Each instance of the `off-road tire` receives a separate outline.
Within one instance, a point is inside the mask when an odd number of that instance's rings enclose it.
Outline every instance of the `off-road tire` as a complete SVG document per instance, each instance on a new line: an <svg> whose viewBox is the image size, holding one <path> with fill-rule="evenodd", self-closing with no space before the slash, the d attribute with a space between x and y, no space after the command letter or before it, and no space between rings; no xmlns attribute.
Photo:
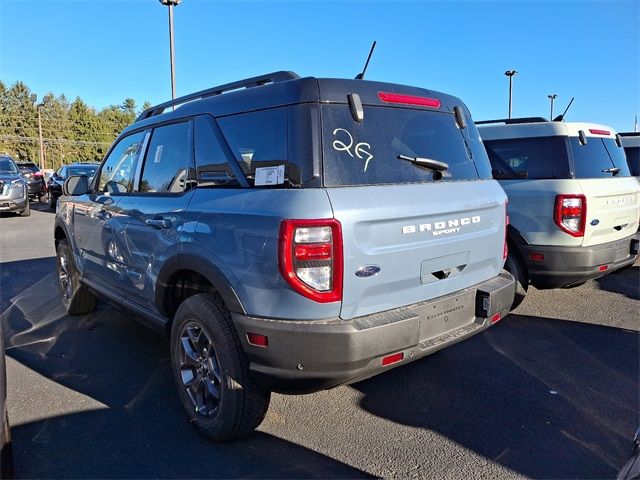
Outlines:
<svg viewBox="0 0 640 480"><path fill-rule="evenodd" d="M27 200L27 204L25 209L24 210L20 212L20 216L26 217L31 215L30 206L30 202L31 201Z"/></svg>
<svg viewBox="0 0 640 480"><path fill-rule="evenodd" d="M218 295L204 293L192 296L181 303L175 315L171 331L171 358L172 370L180 398L191 422L207 438L216 442L223 442L235 440L251 433L263 420L268 408L271 392L257 385L250 376L248 360L245 355L228 311ZM205 344L210 346L204 349L204 355L199 355L200 361L208 356L213 359L217 368L215 381L206 379L212 379L214 375L205 373L205 381L217 384L212 388L220 394L217 398L208 392L209 400L217 406L206 414L198 411L198 407L190 395L195 395L193 388L189 390L183 379L198 375L196 368L187 363L186 349L195 344L187 332L190 329L206 334ZM204 391L207 387L195 391ZM191 385L198 383L196 379Z"/></svg>
<svg viewBox="0 0 640 480"><path fill-rule="evenodd" d="M513 310L519 306L524 300L527 294L528 288L528 278L526 270L517 254L513 253L512 249L510 249L505 265L505 269L514 277L516 283L516 287L514 299L510 310Z"/></svg>
<svg viewBox="0 0 640 480"><path fill-rule="evenodd" d="M62 302L67 313L74 315L78 315L90 313L94 311L98 302L98 298L85 285L81 283L79 274L73 262L73 258L67 240L61 240L58 244L56 251L56 263L58 280L58 284L62 297ZM62 278L63 273L70 284L67 285Z"/></svg>

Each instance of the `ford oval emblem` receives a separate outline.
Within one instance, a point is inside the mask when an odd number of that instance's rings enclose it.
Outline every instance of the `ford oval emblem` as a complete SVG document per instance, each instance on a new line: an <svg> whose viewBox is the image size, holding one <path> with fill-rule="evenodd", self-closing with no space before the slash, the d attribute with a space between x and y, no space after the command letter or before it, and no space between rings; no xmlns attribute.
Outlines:
<svg viewBox="0 0 640 480"><path fill-rule="evenodd" d="M355 273L356 276L362 278L366 278L371 277L376 275L380 272L381 268L379 266L375 265L366 265L358 268Z"/></svg>
<svg viewBox="0 0 640 480"><path fill-rule="evenodd" d="M593 226L595 226L599 224L599 220L597 219L595 219L590 222L590 224Z"/></svg>

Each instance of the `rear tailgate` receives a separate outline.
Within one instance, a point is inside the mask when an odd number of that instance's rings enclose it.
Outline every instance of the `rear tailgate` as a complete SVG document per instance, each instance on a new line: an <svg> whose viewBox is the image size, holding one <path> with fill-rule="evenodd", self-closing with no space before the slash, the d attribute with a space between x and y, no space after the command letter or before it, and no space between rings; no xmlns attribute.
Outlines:
<svg viewBox="0 0 640 480"><path fill-rule="evenodd" d="M638 231L640 212L640 186L634 177L618 178L588 179L578 180L586 198L587 210L587 216L582 246L591 246L623 239Z"/></svg>
<svg viewBox="0 0 640 480"><path fill-rule="evenodd" d="M395 308L452 293L479 283L497 275L502 270L505 229L505 193L495 180L478 180L422 184L351 187L327 189L335 217L342 223L344 247L344 281L341 317L346 319ZM364 266L379 266L379 273L372 276L358 277L357 272Z"/></svg>

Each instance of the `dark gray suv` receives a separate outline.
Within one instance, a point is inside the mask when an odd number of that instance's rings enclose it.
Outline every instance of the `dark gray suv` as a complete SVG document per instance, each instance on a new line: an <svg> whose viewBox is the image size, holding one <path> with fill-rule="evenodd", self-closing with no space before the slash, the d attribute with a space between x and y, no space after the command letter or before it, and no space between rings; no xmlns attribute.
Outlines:
<svg viewBox="0 0 640 480"><path fill-rule="evenodd" d="M66 180L56 216L55 232L60 286L68 313L79 314L94 310L98 295L119 303L151 327L170 334L171 364L180 396L192 423L216 441L240 437L258 427L268 408L270 392L307 393L355 382L424 356L477 333L506 316L515 292L513 277L502 269L505 257L506 195L492 176L488 160L468 111L457 97L418 88L372 81L301 78L291 72L279 72L202 91L146 110L114 143L92 181L76 176Z"/></svg>

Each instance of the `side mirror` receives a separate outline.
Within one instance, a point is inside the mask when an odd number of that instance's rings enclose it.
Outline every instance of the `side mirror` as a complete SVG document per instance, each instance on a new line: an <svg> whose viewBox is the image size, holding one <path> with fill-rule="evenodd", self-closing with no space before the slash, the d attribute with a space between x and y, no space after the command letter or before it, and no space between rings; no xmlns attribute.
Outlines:
<svg viewBox="0 0 640 480"><path fill-rule="evenodd" d="M88 193L88 180L86 176L82 175L74 175L66 179L63 185L63 194L70 196L84 195L84 194Z"/></svg>

